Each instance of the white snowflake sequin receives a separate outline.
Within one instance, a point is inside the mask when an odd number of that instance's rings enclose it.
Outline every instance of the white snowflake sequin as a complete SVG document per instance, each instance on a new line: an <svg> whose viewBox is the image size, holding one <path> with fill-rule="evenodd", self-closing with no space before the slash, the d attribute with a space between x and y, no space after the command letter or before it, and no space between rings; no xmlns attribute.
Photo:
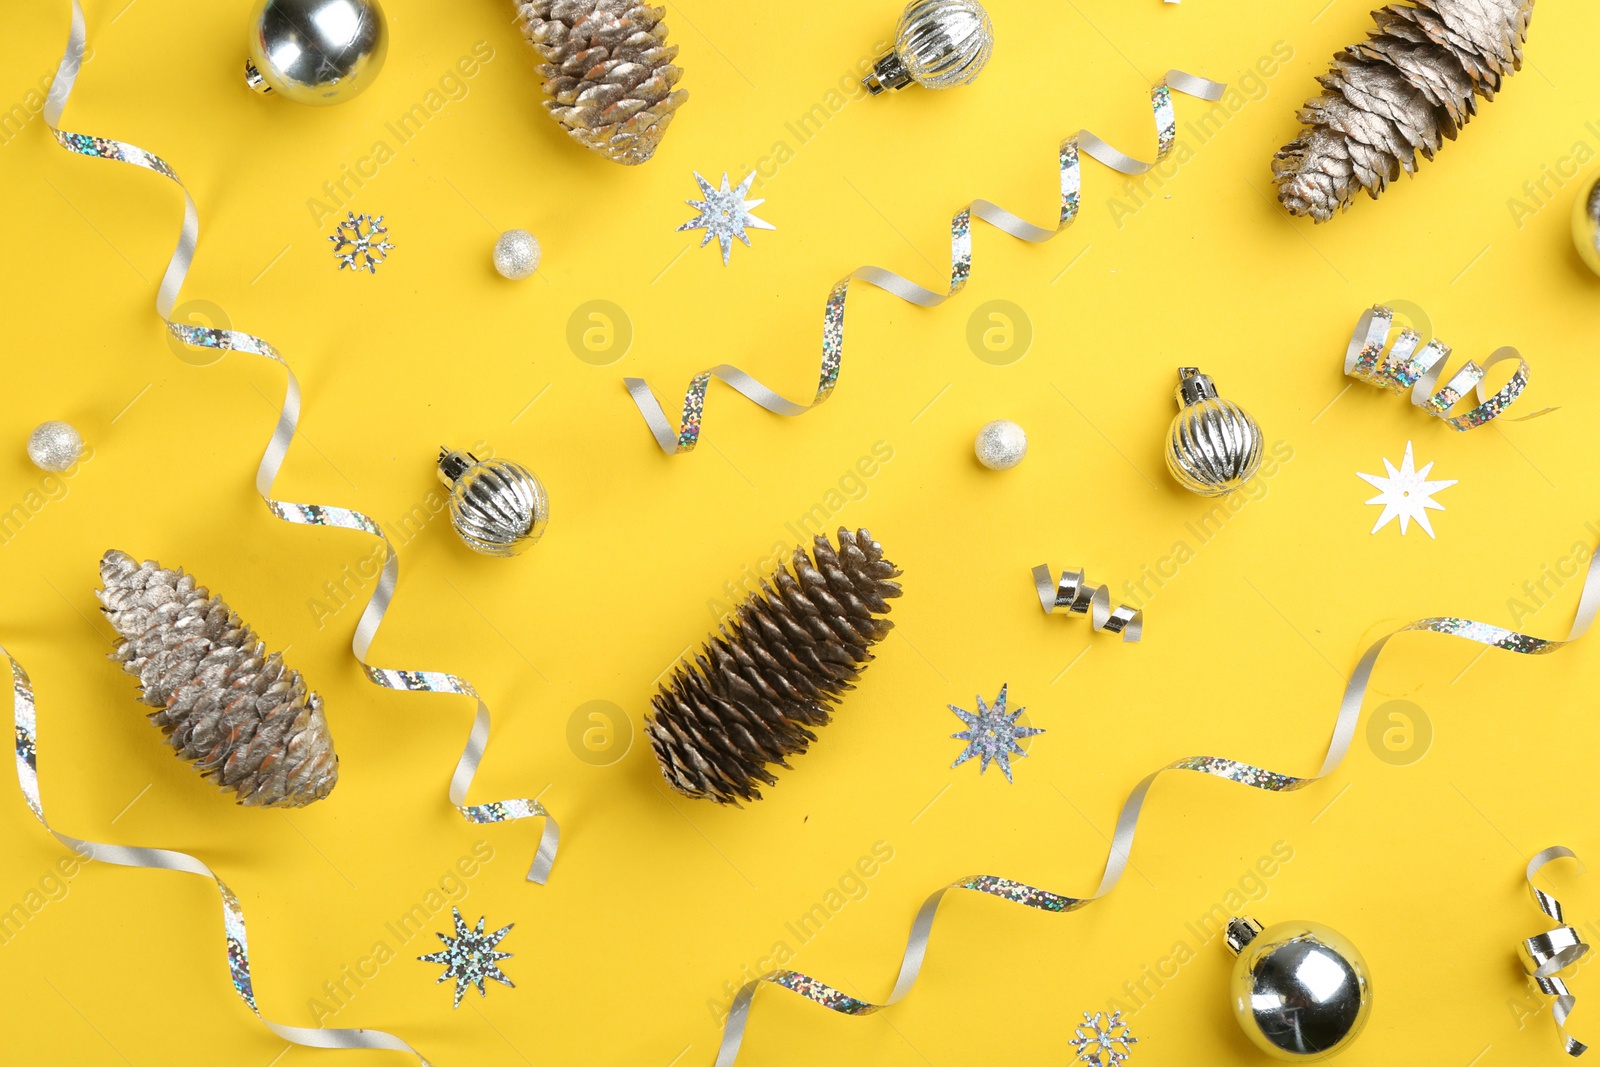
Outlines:
<svg viewBox="0 0 1600 1067"><path fill-rule="evenodd" d="M357 215L352 212L328 239L334 246L333 252L340 261L340 269L365 270L374 275L379 265L386 261L386 256L394 247L387 239L388 232L382 215L375 218L365 214Z"/></svg>
<svg viewBox="0 0 1600 1067"><path fill-rule="evenodd" d="M454 978L456 982L453 1007L457 1008L467 985L475 985L481 996L486 996L485 980L492 979L514 989L514 984L498 967L499 960L511 958L514 954L495 950L499 942L515 925L509 924L490 934L484 934L485 919L481 916L475 928L469 930L458 910L452 907L457 937L453 938L443 933L436 934L447 947L443 951L418 957L419 961L445 964L447 970L438 978L438 984Z"/></svg>
<svg viewBox="0 0 1600 1067"><path fill-rule="evenodd" d="M686 200L687 204L701 212L697 217L678 227L678 232L701 228L706 231L701 248L715 239L719 241L725 266L729 263L733 238L737 238L747 247L752 246L745 229L749 228L776 230L775 226L756 217L749 212L765 202L762 198L751 201L744 200L756 176L754 171L735 189L730 188L729 174L724 173L720 189L714 187L696 171L695 177L705 196L704 200Z"/></svg>
<svg viewBox="0 0 1600 1067"><path fill-rule="evenodd" d="M1084 1013L1084 1022L1076 1027L1075 1035L1069 1042L1077 1051L1077 1061L1097 1067L1117 1067L1131 1057L1131 1045L1137 1043L1137 1038L1133 1037L1118 1011L1108 1017L1103 1013Z"/></svg>
<svg viewBox="0 0 1600 1067"><path fill-rule="evenodd" d="M1455 480L1427 480L1434 463L1429 463L1419 470L1415 468L1412 444L1408 441L1401 467L1397 470L1387 459L1382 460L1389 476L1383 477L1358 472L1358 476L1380 490L1380 494L1365 502L1371 505L1383 505L1384 509L1372 531L1373 535L1398 517L1402 536L1406 534L1413 518L1431 538L1436 536L1427 515L1428 510L1446 510L1433 499L1433 494L1459 483Z"/></svg>
<svg viewBox="0 0 1600 1067"><path fill-rule="evenodd" d="M968 741L967 747L951 766L956 767L976 756L981 757L980 774L993 762L999 765L1008 782L1013 782L1010 760L1012 755L1027 756L1026 751L1016 742L1020 739L1040 734L1046 731L1028 726L1018 726L1016 721L1027 709L1021 708L1007 714L1007 688L1004 684L993 706L986 705L981 696L977 697L978 713L968 712L953 705L947 706L970 728L952 735L954 739Z"/></svg>

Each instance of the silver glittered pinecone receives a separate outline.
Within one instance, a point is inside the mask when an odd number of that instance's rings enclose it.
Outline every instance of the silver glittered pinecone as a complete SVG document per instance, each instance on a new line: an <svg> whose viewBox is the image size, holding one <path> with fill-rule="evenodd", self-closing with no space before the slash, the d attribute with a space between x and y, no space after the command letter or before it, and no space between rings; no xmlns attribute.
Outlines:
<svg viewBox="0 0 1600 1067"><path fill-rule="evenodd" d="M1390 5L1372 13L1377 26L1366 41L1337 53L1330 71L1318 79L1325 91L1305 104L1297 116L1307 129L1275 155L1273 167L1281 203L1294 216L1310 215L1319 223L1348 208L1362 188L1374 199L1403 171L1412 173L1462 127L1476 114L1478 96L1491 101L1505 78L1520 68L1534 0L1414 0L1414 6Z"/></svg>
<svg viewBox="0 0 1600 1067"><path fill-rule="evenodd" d="M189 576L112 550L101 560L102 589L97 592L104 613L123 640L111 657L140 682L142 702L156 709L150 716L180 756L246 806L301 807L327 796L337 783L338 762L318 694L308 692L299 673L284 666L280 654L267 655L256 635L219 599Z"/></svg>
<svg viewBox="0 0 1600 1067"><path fill-rule="evenodd" d="M901 595L897 569L866 530L839 530L837 548L824 536L816 536L810 557L803 547L736 610L736 616L703 646L693 663L681 664L655 697L645 726L664 777L680 793L725 804L761 798L757 783L777 784L767 765L788 767L787 756L803 753L816 737L807 727L821 727L831 720L830 710L872 658L871 648L892 629L887 600Z"/></svg>
<svg viewBox="0 0 1600 1067"><path fill-rule="evenodd" d="M546 62L539 66L548 110L572 137L617 163L636 165L650 160L678 108L687 100L687 91L674 88L684 72L673 63L679 48L666 43L665 9L627 0L520 0L518 7L525 36Z"/></svg>

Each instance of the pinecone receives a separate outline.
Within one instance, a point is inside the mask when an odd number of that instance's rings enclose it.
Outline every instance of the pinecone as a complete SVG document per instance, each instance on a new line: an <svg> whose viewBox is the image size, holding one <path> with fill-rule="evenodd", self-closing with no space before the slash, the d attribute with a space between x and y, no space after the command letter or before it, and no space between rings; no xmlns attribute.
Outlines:
<svg viewBox="0 0 1600 1067"><path fill-rule="evenodd" d="M687 100L687 91L673 89L684 72L672 63L679 49L666 43L665 9L625 0L520 0L519 11L525 36L546 61L537 68L544 80L545 106L574 139L623 165L638 165L651 158L678 108Z"/></svg>
<svg viewBox="0 0 1600 1067"><path fill-rule="evenodd" d="M1414 173L1419 167L1418 155L1431 159L1446 137L1452 139L1477 111L1476 95L1492 101L1504 78L1518 70L1535 0L1414 0L1414 6L1390 5L1373 13L1377 26L1366 41L1337 53L1330 72L1318 79L1325 91L1299 111L1298 118L1308 128L1276 154L1272 164L1281 202L1293 216L1311 215L1320 224L1350 206L1360 188L1376 199L1401 172Z"/></svg>
<svg viewBox="0 0 1600 1067"><path fill-rule="evenodd" d="M165 570L153 561L141 564L122 552L108 551L101 561L102 590L97 592L105 614L123 640L111 657L140 681L142 702L158 710L149 715L179 755L223 788L233 788L239 805L298 808L327 796L337 783L338 763L318 694L308 692L299 673L285 667L279 654L266 655L263 643L222 601L181 571Z"/></svg>
<svg viewBox="0 0 1600 1067"><path fill-rule="evenodd" d="M707 642L693 664L682 664L655 697L646 728L664 777L680 793L725 804L761 798L756 782L777 783L765 765L789 766L785 757L804 752L816 736L806 728L828 724L831 707L873 657L870 648L892 629L886 600L901 596L897 570L864 528L855 534L840 528L837 552L826 536L817 535L810 559L803 547L737 609L736 618Z"/></svg>

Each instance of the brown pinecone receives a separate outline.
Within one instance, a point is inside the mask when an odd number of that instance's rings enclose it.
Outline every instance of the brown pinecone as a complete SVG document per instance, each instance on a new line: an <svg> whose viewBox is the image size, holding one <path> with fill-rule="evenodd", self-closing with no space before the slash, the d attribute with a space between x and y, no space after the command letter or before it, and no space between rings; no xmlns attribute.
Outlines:
<svg viewBox="0 0 1600 1067"><path fill-rule="evenodd" d="M164 570L156 562L139 563L125 553L109 550L101 561L102 590L97 592L105 614L123 640L110 657L140 681L142 702L158 710L149 715L179 755L224 789L233 788L239 805L298 808L327 796L337 783L338 763L318 694L308 692L299 673L285 667L279 654L268 655L258 638L222 601L181 571Z"/></svg>
<svg viewBox="0 0 1600 1067"><path fill-rule="evenodd" d="M1318 79L1325 92L1306 103L1297 116L1307 128L1274 156L1273 168L1280 201L1291 214L1326 222L1338 210L1346 210L1363 187L1374 200L1401 172L1414 173L1419 167L1418 155L1431 159L1446 137L1452 139L1477 111L1477 95L1491 101L1504 79L1520 68L1534 0L1414 0L1414 6L1390 5L1373 13L1377 26L1366 41L1337 53L1330 72Z"/></svg>
<svg viewBox="0 0 1600 1067"><path fill-rule="evenodd" d="M687 91L673 89L684 72L672 63L679 49L666 43L665 9L625 0L520 0L519 11L525 36L546 61L537 68L544 80L545 105L572 137L616 162L631 166L651 159L677 109L687 100Z"/></svg>
<svg viewBox="0 0 1600 1067"><path fill-rule="evenodd" d="M693 664L682 664L655 697L645 725L665 779L682 794L726 804L761 798L757 783L777 784L766 764L788 767L787 756L804 752L815 736L808 728L828 724L831 708L873 657L870 648L892 629L887 600L901 595L897 570L864 528L854 534L840 528L837 551L826 536L817 535L810 558L803 547L737 609L736 618L707 642Z"/></svg>

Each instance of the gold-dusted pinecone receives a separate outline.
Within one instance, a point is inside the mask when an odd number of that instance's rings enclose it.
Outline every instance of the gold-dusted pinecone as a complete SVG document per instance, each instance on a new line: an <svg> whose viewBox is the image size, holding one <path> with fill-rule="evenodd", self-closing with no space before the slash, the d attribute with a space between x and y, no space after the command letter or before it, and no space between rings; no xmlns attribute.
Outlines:
<svg viewBox="0 0 1600 1067"><path fill-rule="evenodd" d="M633 166L650 160L677 110L687 99L687 91L674 88L684 72L673 63L679 48L666 43L665 9L627 0L521 0L518 6L524 34L545 61L538 69L544 81L545 106L572 137L615 162Z"/></svg>
<svg viewBox="0 0 1600 1067"><path fill-rule="evenodd" d="M777 784L767 765L788 767L787 756L805 752L815 736L808 728L828 724L831 708L873 657L870 649L892 629L887 600L901 596L898 571L866 530L839 530L837 550L826 536L817 535L810 557L803 547L738 608L734 619L720 628L691 663L681 664L655 697L645 726L664 778L681 794L725 804L761 798L757 783Z"/></svg>
<svg viewBox="0 0 1600 1067"><path fill-rule="evenodd" d="M146 560L142 565L123 552L109 550L101 561L102 589L97 592L104 613L123 640L110 657L141 682L140 701L156 709L149 717L180 756L221 788L233 790L241 806L300 807L326 797L337 783L338 763L319 695L308 691L299 673L284 666L280 654L267 655L256 635L226 605L188 575Z"/></svg>
<svg viewBox="0 0 1600 1067"><path fill-rule="evenodd" d="M1307 129L1277 153L1272 163L1280 201L1290 213L1323 222L1348 207L1363 188L1375 200L1401 172L1416 173L1421 157L1431 159L1446 138L1454 139L1477 111L1477 96L1491 101L1505 79L1520 68L1534 0L1414 0L1414 6L1392 4L1372 13L1377 26L1362 43L1338 52L1328 73L1318 78L1325 92L1307 102L1297 115Z"/></svg>

